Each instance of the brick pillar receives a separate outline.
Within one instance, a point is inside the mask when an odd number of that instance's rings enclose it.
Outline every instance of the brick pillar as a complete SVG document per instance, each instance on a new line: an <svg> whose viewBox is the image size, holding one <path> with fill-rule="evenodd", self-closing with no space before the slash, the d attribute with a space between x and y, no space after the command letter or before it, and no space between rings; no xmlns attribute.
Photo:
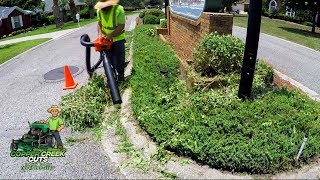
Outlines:
<svg viewBox="0 0 320 180"><path fill-rule="evenodd" d="M170 39L174 45L181 59L188 61L192 61L192 51L203 37L209 33L214 32L227 35L232 33L233 19L233 15L229 14L221 13L212 13L206 12L202 13L201 17L196 21L171 13L170 7L168 7L168 24Z"/></svg>

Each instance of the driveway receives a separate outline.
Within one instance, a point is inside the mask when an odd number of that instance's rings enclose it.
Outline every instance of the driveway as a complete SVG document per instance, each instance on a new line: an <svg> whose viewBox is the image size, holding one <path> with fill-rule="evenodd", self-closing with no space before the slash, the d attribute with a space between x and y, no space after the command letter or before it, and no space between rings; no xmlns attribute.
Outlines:
<svg viewBox="0 0 320 180"><path fill-rule="evenodd" d="M0 107L1 111L0 122L0 141L2 145L0 147L0 158L2 159L0 165L0 177L5 179L12 178L16 178L20 179L31 178L44 179L80 178L93 179L100 178L107 179L122 178L112 165L103 150L100 142L95 142L90 140L70 146L66 146L67 152L65 158L50 158L49 162L57 168L51 171L23 171L19 168L27 162L27 158L13 158L9 157L11 140L21 138L22 135L28 131L28 121L32 122L38 120L50 117L46 110L52 105L59 104L61 97L72 91L63 91L64 81L54 82L46 82L43 78L44 74L53 69L66 65L79 67L85 69L85 48L80 45L79 39L82 34L87 33L93 39L97 36L96 23L94 23L74 31L65 36L55 39L21 55L0 67ZM88 77L86 70L73 78L79 83L79 88L87 83ZM64 143L66 137L74 136L69 129L64 129L61 134ZM128 28L133 28L131 21L134 17L129 16L127 24L131 24ZM98 54L92 51L92 56L97 58Z"/></svg>
<svg viewBox="0 0 320 180"><path fill-rule="evenodd" d="M263 59L274 66L276 69L292 78L301 83L310 89L320 94L320 52L279 38L261 33L260 38L258 56L259 59ZM245 41L246 35L246 30L247 29L235 26L233 28L233 35L239 37Z"/></svg>

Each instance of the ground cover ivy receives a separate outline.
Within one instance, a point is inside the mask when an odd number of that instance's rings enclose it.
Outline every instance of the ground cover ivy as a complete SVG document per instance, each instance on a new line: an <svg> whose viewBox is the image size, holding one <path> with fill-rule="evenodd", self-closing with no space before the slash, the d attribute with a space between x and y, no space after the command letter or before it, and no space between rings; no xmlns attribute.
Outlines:
<svg viewBox="0 0 320 180"><path fill-rule="evenodd" d="M284 89L278 90L270 84L270 69L265 65L259 63L254 81L254 99L250 101L242 101L237 98L238 81L235 77L227 74L225 78L232 79L229 84L218 89L203 91L196 91L191 93L186 90L185 82L178 78L179 62L170 46L163 43L157 38L148 36L147 31L154 26L142 25L135 30L134 41L134 62L133 74L130 82L133 93L132 98L133 113L143 127L155 141L178 154L189 156L198 161L216 168L238 172L261 173L272 173L293 168L307 162L320 153L320 120L319 116L320 110L319 104L294 90L289 92ZM294 161L304 136L308 136L308 140L299 161ZM169 73L163 74L163 69Z"/></svg>

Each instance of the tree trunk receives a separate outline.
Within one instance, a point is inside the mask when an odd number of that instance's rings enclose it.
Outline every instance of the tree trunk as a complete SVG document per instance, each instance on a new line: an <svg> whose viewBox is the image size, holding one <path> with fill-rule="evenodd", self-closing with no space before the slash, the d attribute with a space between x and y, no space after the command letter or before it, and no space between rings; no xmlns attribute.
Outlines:
<svg viewBox="0 0 320 180"><path fill-rule="evenodd" d="M317 11L314 11L313 16L313 22L312 29L312 33L315 33L316 23L317 20L316 19L317 15Z"/></svg>
<svg viewBox="0 0 320 180"><path fill-rule="evenodd" d="M93 19L94 17L94 9L93 5L90 5L88 6L89 8L90 19Z"/></svg>
<svg viewBox="0 0 320 180"><path fill-rule="evenodd" d="M63 9L62 12L63 22L67 22L68 20L67 13L66 9Z"/></svg>
<svg viewBox="0 0 320 180"><path fill-rule="evenodd" d="M77 14L77 10L75 5L74 0L69 0L69 4L71 12L72 18L74 23L77 23L76 14Z"/></svg>
<svg viewBox="0 0 320 180"><path fill-rule="evenodd" d="M53 4L52 8L55 19L55 23L57 28L62 28L64 24L63 21L62 15L59 9L58 2L58 0L53 0Z"/></svg>
<svg viewBox="0 0 320 180"><path fill-rule="evenodd" d="M320 27L320 12L318 12L317 17L317 27Z"/></svg>

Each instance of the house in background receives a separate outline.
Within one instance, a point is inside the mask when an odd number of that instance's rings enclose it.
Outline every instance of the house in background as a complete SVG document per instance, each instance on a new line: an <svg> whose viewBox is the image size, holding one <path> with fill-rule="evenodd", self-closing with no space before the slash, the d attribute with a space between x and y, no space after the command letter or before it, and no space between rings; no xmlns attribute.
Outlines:
<svg viewBox="0 0 320 180"><path fill-rule="evenodd" d="M0 36L7 35L14 31L20 30L21 29L25 29L31 27L31 15L30 11L26 11L16 6L12 7L4 7L0 6Z"/></svg>
<svg viewBox="0 0 320 180"><path fill-rule="evenodd" d="M53 0L45 0L44 3L45 1L45 6L44 11L47 12L53 12L52 8L53 4ZM80 9L80 7L86 5L85 3L81 2L79 1L81 0L74 0L75 5L78 9L79 11Z"/></svg>
<svg viewBox="0 0 320 180"><path fill-rule="evenodd" d="M234 4L233 3L232 10L235 12L239 12L241 14L248 12L249 8L250 0L242 0L238 2Z"/></svg>
<svg viewBox="0 0 320 180"><path fill-rule="evenodd" d="M233 11L235 12L239 12L241 13L248 12L250 3L250 0L242 0L237 3L235 3L232 7ZM282 4L281 0L268 0L268 7L269 11L271 11L275 9L279 9L280 8ZM295 11L294 13L293 9L287 7L286 9L286 13L285 14L289 16L295 16Z"/></svg>
<svg viewBox="0 0 320 180"><path fill-rule="evenodd" d="M274 10L272 9L277 9L281 7L281 0L270 0L269 3L269 11Z"/></svg>

